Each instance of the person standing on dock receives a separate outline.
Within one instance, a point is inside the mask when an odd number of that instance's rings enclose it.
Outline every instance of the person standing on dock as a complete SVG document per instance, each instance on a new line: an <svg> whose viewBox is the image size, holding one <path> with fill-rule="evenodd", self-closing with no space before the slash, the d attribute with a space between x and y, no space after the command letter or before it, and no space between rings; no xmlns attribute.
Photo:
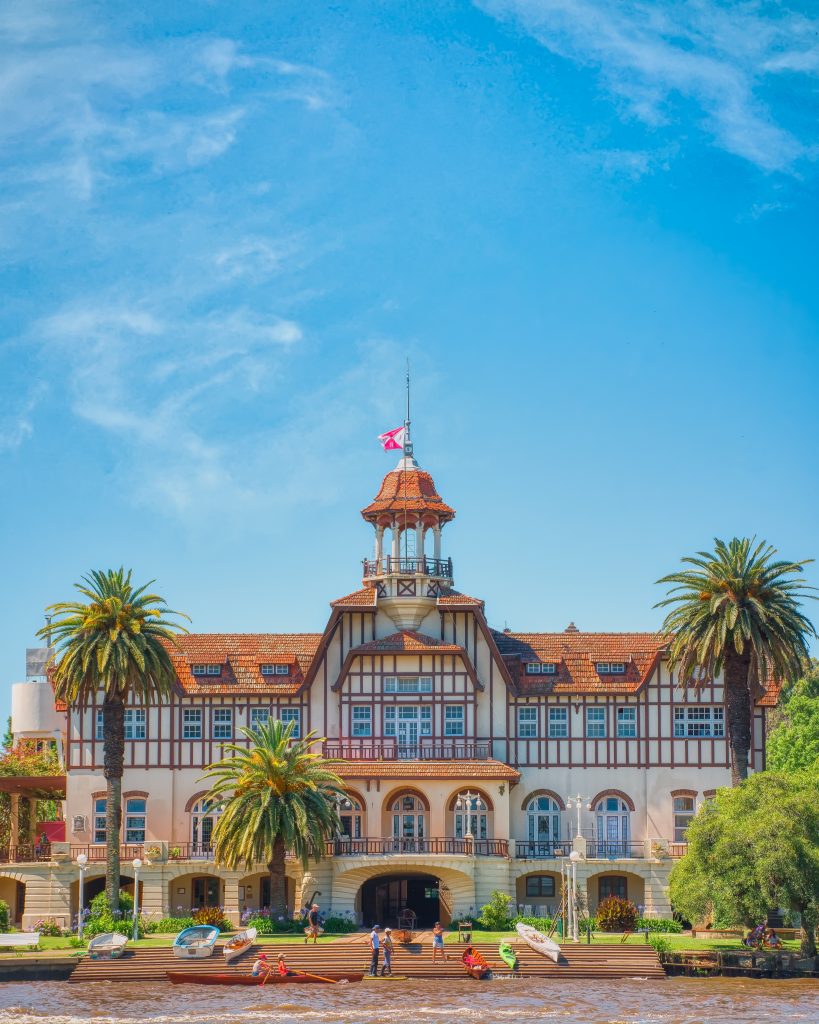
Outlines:
<svg viewBox="0 0 819 1024"><path fill-rule="evenodd" d="M383 964L381 972L381 976L389 976L392 974L391 967L391 958L394 947L390 927L385 927L384 936L382 941L383 951Z"/></svg>
<svg viewBox="0 0 819 1024"><path fill-rule="evenodd" d="M379 949L380 944L379 935L379 926L375 923L369 937L371 952L371 959L369 975L373 977L377 977L378 971Z"/></svg>
<svg viewBox="0 0 819 1024"><path fill-rule="evenodd" d="M432 962L435 964L439 951L444 962L446 962L448 958L444 948L444 929L440 922L436 922L432 932Z"/></svg>

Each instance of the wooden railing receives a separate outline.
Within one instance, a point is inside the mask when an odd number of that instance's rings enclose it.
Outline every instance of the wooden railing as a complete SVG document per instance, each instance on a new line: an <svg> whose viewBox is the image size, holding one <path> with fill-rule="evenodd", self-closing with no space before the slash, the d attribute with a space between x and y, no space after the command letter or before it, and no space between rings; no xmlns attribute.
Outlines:
<svg viewBox="0 0 819 1024"><path fill-rule="evenodd" d="M376 743L372 741L358 742L354 741L336 742L325 742L324 747L324 757L360 761L380 761L413 760L425 761L442 760L487 760L490 756L489 743L461 742L424 742L408 745L383 740Z"/></svg>
<svg viewBox="0 0 819 1024"><path fill-rule="evenodd" d="M7 846L0 848L0 863L48 862L51 858L51 843L36 843L34 844L19 844L15 846Z"/></svg>
<svg viewBox="0 0 819 1024"><path fill-rule="evenodd" d="M687 842L669 842L667 848L669 857L676 859L683 857L687 852L688 846Z"/></svg>
<svg viewBox="0 0 819 1024"><path fill-rule="evenodd" d="M468 840L449 838L386 838L350 839L346 838L337 839L327 848L336 856L398 855L427 855L431 854L493 856L508 856L508 840Z"/></svg>
<svg viewBox="0 0 819 1024"><path fill-rule="evenodd" d="M89 863L105 863L107 855L107 847L103 844L92 844L79 846L71 845L70 850L71 859L75 860L80 853L85 854ZM144 845L122 844L120 848L120 858L123 868L126 866L124 862L144 857Z"/></svg>

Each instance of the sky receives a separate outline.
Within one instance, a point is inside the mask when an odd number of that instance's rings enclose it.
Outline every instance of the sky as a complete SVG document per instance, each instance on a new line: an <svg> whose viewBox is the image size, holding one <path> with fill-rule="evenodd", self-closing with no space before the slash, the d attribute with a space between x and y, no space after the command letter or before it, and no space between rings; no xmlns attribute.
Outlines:
<svg viewBox="0 0 819 1024"><path fill-rule="evenodd" d="M816 242L819 226L819 16L812 4L577 0L390 2L72 3L0 2L0 398L0 715L48 604L71 598L72 584L90 569L125 565L190 617L195 631L321 631L332 599L357 589L373 537L359 515L395 462L375 438L403 420L404 360L411 360L415 452L458 517L443 533L459 590L483 598L491 625L519 630L648 630L661 625L659 578L716 537L758 534L792 560L818 557L819 319Z"/></svg>

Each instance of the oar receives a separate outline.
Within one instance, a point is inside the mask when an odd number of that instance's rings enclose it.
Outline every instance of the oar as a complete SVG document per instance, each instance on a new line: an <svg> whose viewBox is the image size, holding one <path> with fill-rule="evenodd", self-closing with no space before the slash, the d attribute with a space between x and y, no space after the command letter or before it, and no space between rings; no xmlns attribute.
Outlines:
<svg viewBox="0 0 819 1024"><path fill-rule="evenodd" d="M339 982L342 979L332 979L303 971L294 971L293 973L297 975L316 979L320 981L334 984Z"/></svg>

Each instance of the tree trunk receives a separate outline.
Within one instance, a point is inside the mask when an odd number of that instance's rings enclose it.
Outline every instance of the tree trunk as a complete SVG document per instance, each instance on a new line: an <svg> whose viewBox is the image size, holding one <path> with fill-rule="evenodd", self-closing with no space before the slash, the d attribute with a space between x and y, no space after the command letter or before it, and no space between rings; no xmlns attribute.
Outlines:
<svg viewBox="0 0 819 1024"><path fill-rule="evenodd" d="M724 667L724 694L723 698L725 707L727 735L731 759L732 786L736 786L748 777L749 760L752 732L752 705L749 682L750 654L738 655L732 648L726 655Z"/></svg>
<svg viewBox="0 0 819 1024"><path fill-rule="evenodd" d="M800 908L802 927L804 936L801 945L801 955L805 958L811 958L817 956L816 934L817 924L819 924L819 919L816 913L809 909Z"/></svg>
<svg viewBox="0 0 819 1024"><path fill-rule="evenodd" d="M270 880L270 907L271 915L287 917L286 887L285 880L285 846L281 837L277 837L273 845L271 859L268 865Z"/></svg>
<svg viewBox="0 0 819 1024"><path fill-rule="evenodd" d="M116 918L119 913L120 869L120 843L122 812L122 780L124 764L124 707L122 699L105 697L103 708L104 773L107 782L106 805L106 898L111 912Z"/></svg>

